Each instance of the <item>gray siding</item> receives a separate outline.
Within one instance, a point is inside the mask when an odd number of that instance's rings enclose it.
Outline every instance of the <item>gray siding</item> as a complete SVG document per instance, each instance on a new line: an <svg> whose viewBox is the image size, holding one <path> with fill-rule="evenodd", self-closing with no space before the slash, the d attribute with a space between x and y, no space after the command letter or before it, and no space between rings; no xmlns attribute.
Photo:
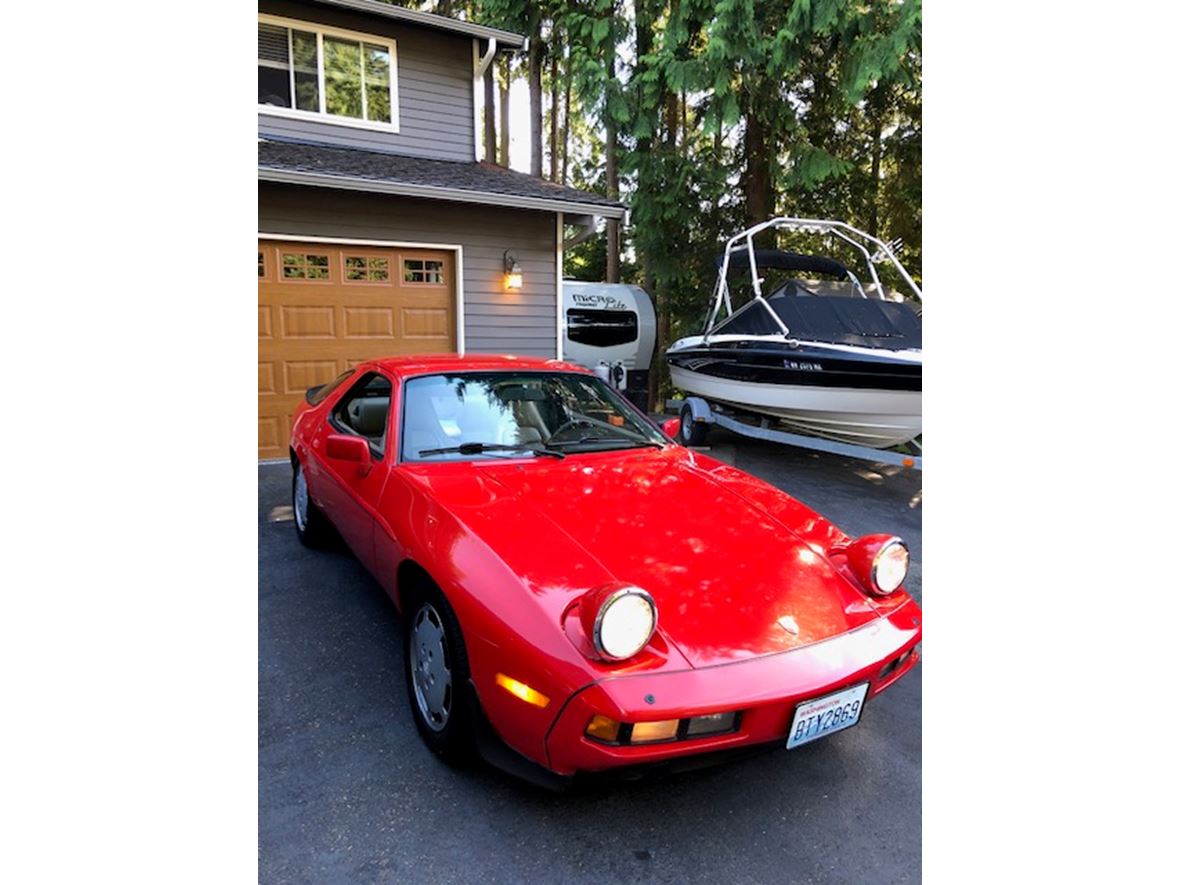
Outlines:
<svg viewBox="0 0 1180 885"><path fill-rule="evenodd" d="M259 182L259 232L270 234L404 241L463 246L464 331L467 353L508 353L546 357L556 356L556 215L544 212L452 203ZM524 286L517 293L503 290L503 252L511 249L522 268Z"/></svg>
<svg viewBox="0 0 1180 885"><path fill-rule="evenodd" d="M400 130L397 134L344 126L316 120L309 121L259 114L259 134L422 157L459 161L474 161L473 80L472 38L446 34L348 11L323 8L286 0L261 0L258 12L359 32L391 37L396 41Z"/></svg>

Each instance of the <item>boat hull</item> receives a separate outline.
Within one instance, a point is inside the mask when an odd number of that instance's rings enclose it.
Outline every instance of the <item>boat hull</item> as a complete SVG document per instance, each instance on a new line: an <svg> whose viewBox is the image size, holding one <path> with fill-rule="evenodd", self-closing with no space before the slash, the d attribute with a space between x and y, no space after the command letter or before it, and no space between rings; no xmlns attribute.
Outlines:
<svg viewBox="0 0 1180 885"><path fill-rule="evenodd" d="M775 419L792 432L876 448L886 448L910 441L921 433L921 358L872 361L857 358L851 368L843 357L834 360L830 354L792 352L789 359L779 353L771 360L751 354L698 348L688 348L667 354L672 382L676 388L712 402Z"/></svg>

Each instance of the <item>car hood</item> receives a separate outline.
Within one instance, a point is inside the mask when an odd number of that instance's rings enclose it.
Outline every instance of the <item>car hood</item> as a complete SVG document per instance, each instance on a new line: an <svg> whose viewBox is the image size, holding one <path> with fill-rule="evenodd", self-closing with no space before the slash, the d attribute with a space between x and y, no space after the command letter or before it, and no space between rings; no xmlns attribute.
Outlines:
<svg viewBox="0 0 1180 885"><path fill-rule="evenodd" d="M808 543L783 522L739 494L740 489L708 465L724 466L695 456L683 448L573 456L562 460L483 462L473 474L511 494L517 515L511 531L535 538L535 545L510 544L513 570L535 574L538 558L568 557L562 578L533 588L535 592L566 597L563 607L590 587L571 587L570 574L605 576L645 588L657 602L660 632L695 668L777 652L826 639L862 625L879 615L863 594L838 573L817 543ZM497 534L505 531L504 519L464 520L497 550ZM435 494L445 497L449 488L461 494L460 484L433 485Z"/></svg>

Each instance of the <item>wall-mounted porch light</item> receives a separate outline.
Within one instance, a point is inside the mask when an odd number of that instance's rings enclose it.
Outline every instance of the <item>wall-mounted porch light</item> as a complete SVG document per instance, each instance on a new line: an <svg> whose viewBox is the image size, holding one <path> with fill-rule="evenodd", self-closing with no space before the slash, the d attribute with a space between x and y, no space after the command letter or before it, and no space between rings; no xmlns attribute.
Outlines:
<svg viewBox="0 0 1180 885"><path fill-rule="evenodd" d="M509 250L505 250L503 260L505 279L505 288L511 290L518 290L522 288L523 282L523 275L520 266L515 258Z"/></svg>

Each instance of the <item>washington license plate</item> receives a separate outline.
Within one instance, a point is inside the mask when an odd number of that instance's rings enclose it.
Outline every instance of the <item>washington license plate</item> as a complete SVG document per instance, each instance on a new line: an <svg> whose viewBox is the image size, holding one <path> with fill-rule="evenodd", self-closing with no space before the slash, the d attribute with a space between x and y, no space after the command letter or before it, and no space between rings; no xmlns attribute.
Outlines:
<svg viewBox="0 0 1180 885"><path fill-rule="evenodd" d="M859 721L868 687L866 682L823 697L804 702L797 706L785 748L790 749L855 725Z"/></svg>

